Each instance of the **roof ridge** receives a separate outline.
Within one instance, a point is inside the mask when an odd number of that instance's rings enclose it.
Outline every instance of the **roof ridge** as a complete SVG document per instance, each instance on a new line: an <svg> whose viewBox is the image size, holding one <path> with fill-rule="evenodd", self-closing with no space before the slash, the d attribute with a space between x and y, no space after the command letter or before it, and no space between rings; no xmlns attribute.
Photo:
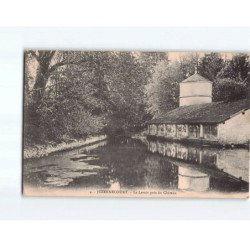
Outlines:
<svg viewBox="0 0 250 250"><path fill-rule="evenodd" d="M196 73L192 75L182 81L181 83L192 82L197 82L201 81L210 82L212 82L198 73Z"/></svg>

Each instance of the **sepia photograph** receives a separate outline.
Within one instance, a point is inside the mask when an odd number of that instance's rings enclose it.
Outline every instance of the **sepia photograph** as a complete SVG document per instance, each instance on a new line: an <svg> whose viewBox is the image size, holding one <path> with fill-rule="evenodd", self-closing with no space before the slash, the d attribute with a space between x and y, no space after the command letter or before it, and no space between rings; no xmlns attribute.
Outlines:
<svg viewBox="0 0 250 250"><path fill-rule="evenodd" d="M62 250L77 249L126 250L131 248L147 250L167 248L174 249L211 250L215 247L221 250L250 249L249 232L250 210L249 187L250 147L250 1L216 1L180 0L174 1L96 0L50 1L14 0L1 3L0 28L0 179L0 249L31 250L58 249Z"/></svg>
<svg viewBox="0 0 250 250"><path fill-rule="evenodd" d="M240 52L166 51L102 51L25 49L24 54L23 118L22 181L22 192L24 196L66 196L111 197L166 198L249 198L249 148L250 132L249 88L250 84L249 53Z"/></svg>

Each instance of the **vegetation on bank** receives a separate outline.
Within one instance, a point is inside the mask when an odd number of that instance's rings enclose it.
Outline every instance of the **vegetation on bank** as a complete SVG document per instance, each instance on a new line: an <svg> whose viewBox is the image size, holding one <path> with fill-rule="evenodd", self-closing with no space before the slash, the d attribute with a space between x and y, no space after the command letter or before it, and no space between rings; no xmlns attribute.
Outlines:
<svg viewBox="0 0 250 250"><path fill-rule="evenodd" d="M183 56L176 60L169 61L168 53L162 52L96 52L27 50L25 54L24 113L24 141L25 157L29 158L38 155L44 155L61 148L73 147L88 138L102 134L110 135L123 134L140 131L148 120L178 106L179 88L179 82L194 73L196 66L199 73L213 82L213 101L228 101L245 98L247 93L247 75L249 68L249 59L247 54L236 54L231 58L227 59L218 53L208 53L204 54L192 53Z"/></svg>
<svg viewBox="0 0 250 250"><path fill-rule="evenodd" d="M26 159L37 158L49 155L50 154L61 151L68 150L76 148L83 146L85 146L101 141L106 139L108 137L105 135L101 135L97 136L93 136L85 139L76 140L72 140L71 142L63 142L58 144L54 143L50 143L46 145L42 145L38 144L31 147L32 146L26 146L24 149L23 154L23 158Z"/></svg>
<svg viewBox="0 0 250 250"><path fill-rule="evenodd" d="M147 83L154 65L160 60L167 60L166 53L141 53L139 58L137 54L128 52L90 52L68 51L25 51L25 83L24 106L24 146L42 144L47 141L52 141L58 143L64 142L70 139L79 139L98 134L118 134L142 124L148 119L145 105L144 88ZM152 55L155 59L155 63L150 63Z"/></svg>

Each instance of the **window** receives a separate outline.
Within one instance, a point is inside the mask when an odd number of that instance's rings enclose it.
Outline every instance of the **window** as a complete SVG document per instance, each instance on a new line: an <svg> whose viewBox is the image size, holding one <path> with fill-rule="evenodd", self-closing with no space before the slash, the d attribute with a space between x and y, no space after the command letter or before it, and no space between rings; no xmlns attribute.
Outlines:
<svg viewBox="0 0 250 250"><path fill-rule="evenodd" d="M207 139L212 138L218 137L217 136L217 131L218 133L217 129L217 125L205 125L204 128L204 138L209 138Z"/></svg>
<svg viewBox="0 0 250 250"><path fill-rule="evenodd" d="M189 135L190 137L199 138L200 132L200 126L198 125L189 125L188 130L189 128Z"/></svg>

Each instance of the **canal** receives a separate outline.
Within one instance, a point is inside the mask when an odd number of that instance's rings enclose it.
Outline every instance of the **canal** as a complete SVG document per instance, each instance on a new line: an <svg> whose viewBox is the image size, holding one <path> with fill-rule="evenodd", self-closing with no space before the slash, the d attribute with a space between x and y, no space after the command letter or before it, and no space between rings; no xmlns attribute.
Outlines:
<svg viewBox="0 0 250 250"><path fill-rule="evenodd" d="M183 193L192 195L193 192L204 193L230 194L231 193L248 193L249 183L249 153L247 149L222 149L207 147L196 147L192 145L184 145L177 143L153 140L142 140L127 138L117 138L100 142L93 145L80 148L70 151L57 153L43 158L26 160L24 161L23 170L23 187L34 190L58 190L62 191L75 190L79 191L84 190L162 190L179 193Z"/></svg>

